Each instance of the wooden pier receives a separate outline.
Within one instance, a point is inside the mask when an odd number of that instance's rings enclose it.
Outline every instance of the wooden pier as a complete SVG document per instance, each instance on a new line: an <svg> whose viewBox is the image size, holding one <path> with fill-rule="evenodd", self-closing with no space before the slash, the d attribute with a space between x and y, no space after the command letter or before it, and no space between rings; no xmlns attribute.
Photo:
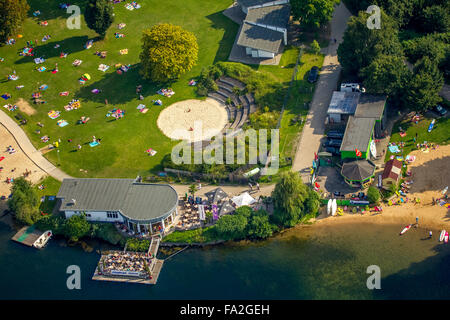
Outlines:
<svg viewBox="0 0 450 320"><path fill-rule="evenodd" d="M34 226L27 226L20 229L12 238L12 240L30 247L33 247L34 242L45 232L43 232L39 230L33 225Z"/></svg>

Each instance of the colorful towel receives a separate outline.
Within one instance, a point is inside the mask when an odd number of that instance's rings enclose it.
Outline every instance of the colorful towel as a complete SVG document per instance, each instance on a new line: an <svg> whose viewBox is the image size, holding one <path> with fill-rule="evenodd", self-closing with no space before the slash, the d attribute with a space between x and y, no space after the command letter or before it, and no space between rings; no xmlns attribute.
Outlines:
<svg viewBox="0 0 450 320"><path fill-rule="evenodd" d="M95 147L99 145L100 143L96 141L94 142L95 141L89 143L90 147Z"/></svg>
<svg viewBox="0 0 450 320"><path fill-rule="evenodd" d="M388 148L391 153L395 153L400 152L399 148L397 147L399 146L393 145L389 146Z"/></svg>
<svg viewBox="0 0 450 320"><path fill-rule="evenodd" d="M51 110L48 114L48 115L51 119L55 119L59 117L60 116L60 112L58 111Z"/></svg>
<svg viewBox="0 0 450 320"><path fill-rule="evenodd" d="M57 124L59 127L63 127L68 125L68 122L65 120L59 120L57 123Z"/></svg>

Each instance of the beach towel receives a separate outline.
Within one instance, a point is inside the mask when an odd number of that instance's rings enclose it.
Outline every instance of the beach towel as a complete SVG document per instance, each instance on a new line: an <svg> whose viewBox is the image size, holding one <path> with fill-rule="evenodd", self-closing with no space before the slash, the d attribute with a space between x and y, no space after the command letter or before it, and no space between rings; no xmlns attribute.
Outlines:
<svg viewBox="0 0 450 320"><path fill-rule="evenodd" d="M45 62L45 59L41 57L42 58L35 58L34 60L35 64L40 64Z"/></svg>
<svg viewBox="0 0 450 320"><path fill-rule="evenodd" d="M9 100L7 99L11 98L11 95L7 94L4 94L0 96L5 100Z"/></svg>
<svg viewBox="0 0 450 320"><path fill-rule="evenodd" d="M98 68L98 70L105 72L111 67L109 66L104 64L100 64Z"/></svg>
<svg viewBox="0 0 450 320"><path fill-rule="evenodd" d="M14 111L18 108L17 107L16 105L6 104L8 105L4 105L4 109L5 108L9 111Z"/></svg>
<svg viewBox="0 0 450 320"><path fill-rule="evenodd" d="M38 68L37 67L37 71L42 72L46 70L46 67L42 66Z"/></svg>
<svg viewBox="0 0 450 320"><path fill-rule="evenodd" d="M49 137L46 135L40 138L42 142L44 142L45 143L49 141Z"/></svg>
<svg viewBox="0 0 450 320"><path fill-rule="evenodd" d="M116 28L121 29L125 28L126 24L125 23L121 23L116 26L118 27Z"/></svg>
<svg viewBox="0 0 450 320"><path fill-rule="evenodd" d="M138 110L141 110L145 108L146 106L142 104L139 104L137 107Z"/></svg>
<svg viewBox="0 0 450 320"><path fill-rule="evenodd" d="M3 155L1 158L0 156L0 161L4 160L5 158Z"/></svg>
<svg viewBox="0 0 450 320"><path fill-rule="evenodd" d="M57 121L57 125L60 127L63 127L68 125L68 122L65 120L61 120Z"/></svg>
<svg viewBox="0 0 450 320"><path fill-rule="evenodd" d="M60 112L58 111L50 110L52 111L48 112L48 116L52 119L55 119L59 117L60 116Z"/></svg>
<svg viewBox="0 0 450 320"><path fill-rule="evenodd" d="M82 60L76 59L73 63L72 62L73 66L79 66L82 62Z"/></svg>
<svg viewBox="0 0 450 320"><path fill-rule="evenodd" d="M44 85L46 84L42 85L39 87L39 90L43 91L44 90L48 89L48 85Z"/></svg>
<svg viewBox="0 0 450 320"><path fill-rule="evenodd" d="M60 92L59 95L62 96L68 96L69 95L69 91L63 91L65 92Z"/></svg>
<svg viewBox="0 0 450 320"><path fill-rule="evenodd" d="M401 151L399 149L398 146L394 145L390 145L388 148L391 153L396 153Z"/></svg>
<svg viewBox="0 0 450 320"><path fill-rule="evenodd" d="M96 89L91 90L92 93L97 94L101 92L100 90L96 88Z"/></svg>
<svg viewBox="0 0 450 320"><path fill-rule="evenodd" d="M100 143L96 141L94 142L95 141L89 143L90 147L95 147L99 145Z"/></svg>
<svg viewBox="0 0 450 320"><path fill-rule="evenodd" d="M123 49L119 51L121 55L129 54L128 53L128 49Z"/></svg>
<svg viewBox="0 0 450 320"><path fill-rule="evenodd" d="M156 151L151 148L150 147L147 151L146 149L146 153L150 156L153 156L158 152Z"/></svg>

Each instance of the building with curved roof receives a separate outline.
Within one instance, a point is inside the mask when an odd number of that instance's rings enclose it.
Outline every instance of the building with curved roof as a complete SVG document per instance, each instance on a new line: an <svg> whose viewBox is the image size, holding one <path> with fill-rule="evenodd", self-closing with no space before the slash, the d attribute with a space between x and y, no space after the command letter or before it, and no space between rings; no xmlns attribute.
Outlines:
<svg viewBox="0 0 450 320"><path fill-rule="evenodd" d="M68 218L76 214L85 214L88 221L97 222L117 222L126 224L128 228L137 232L155 232L163 230L172 224L177 213L178 195L171 185L142 183L137 179L64 179L57 196L60 211Z"/></svg>

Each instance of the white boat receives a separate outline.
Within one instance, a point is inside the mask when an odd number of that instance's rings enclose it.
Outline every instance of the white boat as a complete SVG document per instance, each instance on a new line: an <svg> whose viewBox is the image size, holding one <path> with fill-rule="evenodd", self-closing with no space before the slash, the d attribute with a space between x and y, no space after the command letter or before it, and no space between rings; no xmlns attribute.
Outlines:
<svg viewBox="0 0 450 320"><path fill-rule="evenodd" d="M443 241L445 236L446 230L442 230L440 234L439 241L442 242Z"/></svg>
<svg viewBox="0 0 450 320"><path fill-rule="evenodd" d="M332 204L333 200L331 199L330 198L327 204L327 215L330 215L331 213Z"/></svg>
<svg viewBox="0 0 450 320"><path fill-rule="evenodd" d="M332 216L335 216L336 215L337 207L337 200L335 199L333 199L332 206L332 213L331 211Z"/></svg>
<svg viewBox="0 0 450 320"><path fill-rule="evenodd" d="M50 230L46 230L33 244L33 246L36 248L41 249L45 246L52 236L52 231Z"/></svg>

